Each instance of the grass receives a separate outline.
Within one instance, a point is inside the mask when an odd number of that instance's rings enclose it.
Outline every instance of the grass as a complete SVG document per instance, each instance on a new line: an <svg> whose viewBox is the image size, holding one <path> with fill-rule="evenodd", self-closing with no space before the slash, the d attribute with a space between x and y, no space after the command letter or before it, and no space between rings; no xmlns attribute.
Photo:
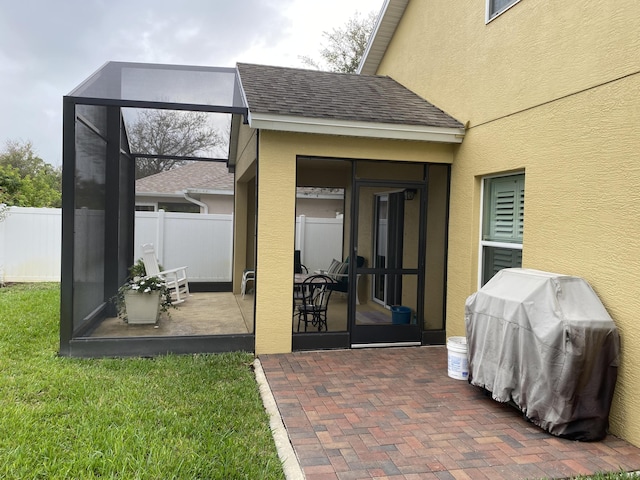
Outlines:
<svg viewBox="0 0 640 480"><path fill-rule="evenodd" d="M622 472L604 473L600 473L590 476L583 476L575 477L571 480L635 480L640 479L640 477L637 473L620 471Z"/></svg>
<svg viewBox="0 0 640 480"><path fill-rule="evenodd" d="M0 290L0 477L7 479L61 479L73 478L94 479L256 479L280 479L284 477L250 365L253 359L252 354L240 353L213 355L166 356L153 359L134 358L89 360L58 357L59 284L11 285Z"/></svg>
<svg viewBox="0 0 640 480"><path fill-rule="evenodd" d="M280 479L284 477L250 365L254 357L243 353L98 360L61 358L57 356L59 324L59 284L22 284L0 289L0 479L25 479ZM577 477L573 480L640 480L637 474L619 472Z"/></svg>

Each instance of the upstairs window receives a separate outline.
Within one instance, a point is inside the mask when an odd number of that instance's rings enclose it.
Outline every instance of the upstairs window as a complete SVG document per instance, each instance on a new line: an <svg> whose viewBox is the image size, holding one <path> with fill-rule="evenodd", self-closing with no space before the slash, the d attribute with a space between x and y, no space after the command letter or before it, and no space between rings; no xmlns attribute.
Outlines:
<svg viewBox="0 0 640 480"><path fill-rule="evenodd" d="M504 268L521 267L522 263L522 252L524 217L524 174L489 178L484 180L484 190L483 219L481 245L482 250L481 285L483 285L499 271Z"/></svg>
<svg viewBox="0 0 640 480"><path fill-rule="evenodd" d="M487 0L486 15L486 21L487 23L500 14L505 11L520 0Z"/></svg>

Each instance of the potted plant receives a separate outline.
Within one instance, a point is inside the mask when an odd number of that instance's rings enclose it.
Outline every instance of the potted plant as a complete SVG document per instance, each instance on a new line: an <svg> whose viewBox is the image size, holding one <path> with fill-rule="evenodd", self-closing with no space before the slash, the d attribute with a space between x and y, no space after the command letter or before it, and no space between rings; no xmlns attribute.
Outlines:
<svg viewBox="0 0 640 480"><path fill-rule="evenodd" d="M163 280L156 276L149 276L139 275L141 261L138 261L135 265L130 268L131 275L126 283L119 288L115 299L119 317L130 324L156 324L160 312L168 312L169 307L177 308L172 303L170 293Z"/></svg>

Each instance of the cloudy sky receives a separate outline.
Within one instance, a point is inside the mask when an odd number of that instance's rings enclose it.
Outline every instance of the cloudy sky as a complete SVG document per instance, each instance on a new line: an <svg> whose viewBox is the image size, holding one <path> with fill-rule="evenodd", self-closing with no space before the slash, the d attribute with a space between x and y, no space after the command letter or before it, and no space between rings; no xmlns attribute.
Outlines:
<svg viewBox="0 0 640 480"><path fill-rule="evenodd" d="M244 62L297 67L304 67L299 56L306 55L317 58L323 39L322 32L342 27L357 11L363 15L380 10L383 0L104 0L0 0L0 150L7 140L31 141L37 154L47 162L57 165L61 163L62 97L107 61L128 61L223 66L234 66L236 62Z"/></svg>

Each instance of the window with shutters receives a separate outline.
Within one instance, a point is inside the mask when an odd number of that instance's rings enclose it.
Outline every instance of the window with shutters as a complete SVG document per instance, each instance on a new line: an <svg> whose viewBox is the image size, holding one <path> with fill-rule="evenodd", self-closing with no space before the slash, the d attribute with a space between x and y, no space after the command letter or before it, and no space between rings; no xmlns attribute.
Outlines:
<svg viewBox="0 0 640 480"><path fill-rule="evenodd" d="M501 14L512 6L521 0L487 0L486 5L486 21L487 23L497 16Z"/></svg>
<svg viewBox="0 0 640 480"><path fill-rule="evenodd" d="M522 252L524 217L524 201L525 197L524 180L524 174L499 177L485 178L483 192L484 198L481 246L482 250L481 281L482 286L502 268L518 267L522 266Z"/></svg>

